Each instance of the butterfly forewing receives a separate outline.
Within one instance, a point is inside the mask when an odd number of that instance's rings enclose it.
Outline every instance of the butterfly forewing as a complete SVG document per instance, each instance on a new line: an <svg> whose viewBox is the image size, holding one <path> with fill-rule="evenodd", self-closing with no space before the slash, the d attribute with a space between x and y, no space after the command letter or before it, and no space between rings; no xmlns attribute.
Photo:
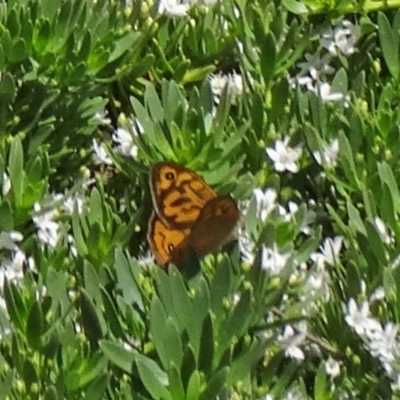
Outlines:
<svg viewBox="0 0 400 400"><path fill-rule="evenodd" d="M177 248L185 239L189 235L190 231L189 229L183 229L179 230L170 228L165 225L162 220L158 218L157 214L154 211L149 221L148 232L148 241L152 251L156 259L160 264L164 265L171 262L171 255L175 248Z"/></svg>
<svg viewBox="0 0 400 400"><path fill-rule="evenodd" d="M168 227L178 229L191 227L198 218L205 204L210 200L216 197L215 192L196 174L190 170L182 166L168 162L161 162L154 165L151 170L151 184L150 184L153 202L157 215Z"/></svg>

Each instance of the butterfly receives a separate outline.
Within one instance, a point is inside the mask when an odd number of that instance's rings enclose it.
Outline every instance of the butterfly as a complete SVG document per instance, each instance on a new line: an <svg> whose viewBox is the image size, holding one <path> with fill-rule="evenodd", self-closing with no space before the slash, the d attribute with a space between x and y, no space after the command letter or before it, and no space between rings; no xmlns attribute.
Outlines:
<svg viewBox="0 0 400 400"><path fill-rule="evenodd" d="M218 196L196 173L185 167L171 162L160 162L153 165L150 172L150 187L154 210L150 218L148 226L148 241L157 262L165 267L171 262L179 268L183 268L192 251L199 258L231 240L240 218L240 214L235 200L229 196Z"/></svg>

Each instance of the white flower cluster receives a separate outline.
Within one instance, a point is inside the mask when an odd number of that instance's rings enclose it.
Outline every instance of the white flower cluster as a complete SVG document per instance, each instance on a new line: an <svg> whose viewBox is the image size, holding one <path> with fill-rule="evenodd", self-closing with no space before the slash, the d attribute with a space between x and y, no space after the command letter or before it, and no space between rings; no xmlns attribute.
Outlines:
<svg viewBox="0 0 400 400"><path fill-rule="evenodd" d="M398 334L399 328L398 324L390 321L383 324L376 318L371 315L370 310L370 305L373 301L382 300L384 296L384 292L382 288L378 288L373 294L368 301L366 300L359 304L351 297L348 302L345 319L347 323L357 334L363 341L365 346L372 356L378 359L388 376L392 381L393 389L400 390L400 338Z"/></svg>
<svg viewBox="0 0 400 400"><path fill-rule="evenodd" d="M321 56L308 54L305 55L305 62L299 63L300 73L292 82L294 86L298 85L304 87L311 92L320 97L323 102L343 102L346 107L349 101L349 95L340 91L334 91L328 81L328 75L332 75L335 71L331 65L332 57L336 57L339 55L349 56L355 52L355 45L359 36L359 28L347 20L343 20L335 29L330 28L321 34L320 41L321 46L329 52Z"/></svg>

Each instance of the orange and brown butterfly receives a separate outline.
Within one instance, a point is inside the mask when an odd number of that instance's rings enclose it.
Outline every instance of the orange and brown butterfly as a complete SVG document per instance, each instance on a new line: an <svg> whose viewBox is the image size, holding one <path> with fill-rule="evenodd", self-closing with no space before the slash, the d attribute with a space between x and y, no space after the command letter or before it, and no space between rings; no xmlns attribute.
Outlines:
<svg viewBox="0 0 400 400"><path fill-rule="evenodd" d="M149 221L148 232L148 240L157 262L164 266L173 263L179 268L183 267L189 256L189 252L193 251L199 258L221 246L233 238L232 234L240 219L240 214L236 203L231 196L219 196L195 173L189 169L171 162L160 162L152 166L150 174L150 187L154 210Z"/></svg>

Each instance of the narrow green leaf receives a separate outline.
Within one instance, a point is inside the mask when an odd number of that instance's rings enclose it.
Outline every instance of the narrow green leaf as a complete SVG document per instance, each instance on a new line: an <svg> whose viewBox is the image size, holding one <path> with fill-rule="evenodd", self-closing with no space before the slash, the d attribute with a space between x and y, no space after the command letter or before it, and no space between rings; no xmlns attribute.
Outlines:
<svg viewBox="0 0 400 400"><path fill-rule="evenodd" d="M223 300L228 296L230 288L231 280L231 273L230 266L228 262L222 262L216 270L215 276L210 285L210 292L211 308L216 317L216 319L218 322L223 311Z"/></svg>
<svg viewBox="0 0 400 400"><path fill-rule="evenodd" d="M227 348L231 344L234 337L238 338L248 329L247 322L251 315L252 311L250 305L251 298L249 290L245 290L241 295L239 302L235 307L232 314L226 323L220 329L220 337L218 341L220 344L219 353L222 354L223 352L222 350Z"/></svg>
<svg viewBox="0 0 400 400"><path fill-rule="evenodd" d="M199 355L198 368L207 375L210 373L213 365L214 357L214 336L212 320L210 313L209 313L203 322L202 329L200 346L199 351Z"/></svg>
<svg viewBox="0 0 400 400"><path fill-rule="evenodd" d="M139 354L135 354L135 363L138 369L139 375L143 384L154 400L163 399L168 400L172 398L169 392L166 387L168 386L169 382L167 374L161 370L157 363L151 359Z"/></svg>
<svg viewBox="0 0 400 400"><path fill-rule="evenodd" d="M117 311L115 305L111 299L110 295L104 287L101 287L100 289L102 297L102 302L105 309L105 315L107 316L106 321L108 326L110 327L111 331L116 337L123 338L125 335L124 329L122 327L122 323L120 320L120 316L121 310Z"/></svg>
<svg viewBox="0 0 400 400"><path fill-rule="evenodd" d="M19 138L15 137L11 145L9 157L9 171L11 183L11 189L16 207L18 207L22 204L23 188L24 182L23 159L23 153L22 144Z"/></svg>
<svg viewBox="0 0 400 400"><path fill-rule="evenodd" d="M193 371L192 376L191 374L189 382L187 386L186 396L186 400L197 400L200 398L201 384L201 380L199 371Z"/></svg>
<svg viewBox="0 0 400 400"><path fill-rule="evenodd" d="M268 88L273 77L275 71L276 53L276 43L272 33L268 33L264 38L261 47L260 63L262 76L263 76L265 87Z"/></svg>
<svg viewBox="0 0 400 400"><path fill-rule="evenodd" d="M122 290L123 296L126 300L135 304L139 307L140 310L143 310L144 306L140 291L137 283L133 275L132 268L122 250L116 248L115 253L115 268L117 276L117 280L118 284Z"/></svg>
<svg viewBox="0 0 400 400"><path fill-rule="evenodd" d="M45 323L42 309L41 304L37 301L35 301L32 306L32 307L28 316L26 330L26 336L29 344L31 348L37 350L41 348L42 342L42 336L45 327Z"/></svg>
<svg viewBox="0 0 400 400"><path fill-rule="evenodd" d="M328 386L328 382L325 369L325 364L323 361L319 366L314 383L314 399L317 400L326 400L330 398L330 396L331 392L329 387Z"/></svg>
<svg viewBox="0 0 400 400"><path fill-rule="evenodd" d="M90 384L85 390L85 395L87 399L94 400L99 400L104 399L105 393L108 387L109 381L109 373L105 372L100 374L90 383Z"/></svg>
<svg viewBox="0 0 400 400"><path fill-rule="evenodd" d="M86 245L81 225L81 219L83 223L84 215L80 215L77 213L73 213L72 216L71 220L72 224L72 229L74 240L75 245L77 250L80 255L84 257L88 255L89 254L87 245Z"/></svg>
<svg viewBox="0 0 400 400"><path fill-rule="evenodd" d="M91 193L89 203L89 224L92 226L96 224L101 228L102 228L104 224L103 217L103 206L104 202L103 201L100 193L98 189L94 188Z"/></svg>
<svg viewBox="0 0 400 400"><path fill-rule="evenodd" d="M172 399L185 399L185 392L181 379L180 375L179 370L175 364L172 364L168 371L169 381L169 389Z"/></svg>
<svg viewBox="0 0 400 400"><path fill-rule="evenodd" d="M54 385L49 385L45 390L44 396L44 400L59 400L58 392L57 391Z"/></svg>
<svg viewBox="0 0 400 400"><path fill-rule="evenodd" d="M175 268L170 268L169 280L171 293L178 324L179 322L180 331L186 329L193 313L190 297L187 290L181 273Z"/></svg>
<svg viewBox="0 0 400 400"><path fill-rule="evenodd" d="M101 340L99 344L101 349L104 353L104 354L112 363L116 365L130 375L132 372L133 363L135 360L135 353L126 349L121 345L113 341Z"/></svg>
<svg viewBox="0 0 400 400"><path fill-rule="evenodd" d="M201 394L200 399L203 400L216 399L220 393L226 383L227 379L227 375L230 368L226 367L213 374L212 376L208 383L206 388L204 392Z"/></svg>
<svg viewBox="0 0 400 400"><path fill-rule="evenodd" d="M113 51L111 53L108 58L108 62L110 63L112 62L124 54L128 49L132 48L135 43L136 42L141 39L142 33L137 31L132 31L134 32L130 32L115 42Z"/></svg>
<svg viewBox="0 0 400 400"><path fill-rule="evenodd" d="M356 232L360 232L366 236L366 231L361 217L359 212L355 206L348 199L347 204L347 210L349 218L349 224L351 228L353 228Z"/></svg>
<svg viewBox="0 0 400 400"><path fill-rule="evenodd" d="M147 109L151 116L153 121L156 122L162 122L164 119L164 111L162 107L161 102L155 89L153 85L149 84L146 85L145 94L145 102Z"/></svg>
<svg viewBox="0 0 400 400"><path fill-rule="evenodd" d="M23 302L21 296L13 283L5 279L4 284L4 297L8 312L13 323L19 330L24 331L24 324L25 320L24 316L25 312Z"/></svg>
<svg viewBox="0 0 400 400"><path fill-rule="evenodd" d="M98 312L92 300L89 296L87 292L81 287L80 300L80 304L81 308L83 329L91 344L93 346L96 348L99 340L103 337L103 331Z"/></svg>
<svg viewBox="0 0 400 400"><path fill-rule="evenodd" d="M388 68L391 74L395 79L399 79L399 51L398 44L399 40L398 33L394 31L390 25L389 21L385 14L379 11L378 16L378 31L380 42L381 47L384 58Z"/></svg>

